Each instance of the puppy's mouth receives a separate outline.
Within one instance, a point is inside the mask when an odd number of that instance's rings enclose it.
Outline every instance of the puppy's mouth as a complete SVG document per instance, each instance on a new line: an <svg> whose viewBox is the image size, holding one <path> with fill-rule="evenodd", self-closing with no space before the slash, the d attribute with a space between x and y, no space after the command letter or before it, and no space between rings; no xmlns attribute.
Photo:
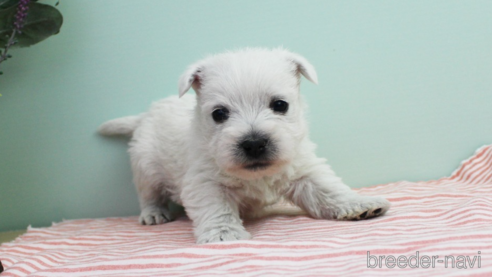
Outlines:
<svg viewBox="0 0 492 277"><path fill-rule="evenodd" d="M251 171L258 171L263 170L267 168L271 165L271 163L265 162L256 162L244 166L243 168L244 168Z"/></svg>

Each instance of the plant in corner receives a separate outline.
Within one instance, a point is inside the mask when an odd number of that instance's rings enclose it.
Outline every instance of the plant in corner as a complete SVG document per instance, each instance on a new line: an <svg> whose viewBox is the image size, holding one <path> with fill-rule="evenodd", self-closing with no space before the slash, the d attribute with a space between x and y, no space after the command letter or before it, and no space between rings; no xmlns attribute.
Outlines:
<svg viewBox="0 0 492 277"><path fill-rule="evenodd" d="M55 7L40 3L36 0L0 0L0 63L12 57L8 52L10 48L19 47L28 47L44 40L49 37L58 33L63 22L63 18L61 14Z"/></svg>

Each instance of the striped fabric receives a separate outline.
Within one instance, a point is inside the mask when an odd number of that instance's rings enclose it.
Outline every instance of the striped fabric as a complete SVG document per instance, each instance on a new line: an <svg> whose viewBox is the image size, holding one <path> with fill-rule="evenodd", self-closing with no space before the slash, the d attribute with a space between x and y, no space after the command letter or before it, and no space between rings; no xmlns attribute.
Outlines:
<svg viewBox="0 0 492 277"><path fill-rule="evenodd" d="M303 216L277 216L244 223L253 236L254 240L200 245L194 245L191 222L185 218L159 226L139 226L135 217L123 218L91 219L65 221L48 228L29 228L27 233L14 241L0 245L0 258L6 270L0 277L13 276L211 276L219 275L258 276L428 276L492 276L492 145L480 148L473 157L465 161L451 176L436 181L412 183L406 181L360 189L361 194L386 196L392 203L392 208L385 216L371 220L343 222L316 220Z"/></svg>

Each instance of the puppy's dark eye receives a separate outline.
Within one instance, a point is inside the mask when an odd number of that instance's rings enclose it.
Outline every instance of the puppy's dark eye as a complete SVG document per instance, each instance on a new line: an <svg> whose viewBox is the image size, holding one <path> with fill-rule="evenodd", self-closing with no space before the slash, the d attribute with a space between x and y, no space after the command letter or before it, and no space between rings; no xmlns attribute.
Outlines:
<svg viewBox="0 0 492 277"><path fill-rule="evenodd" d="M287 112L288 108L288 103L282 100L275 100L271 102L270 107L273 111L279 113L284 114Z"/></svg>
<svg viewBox="0 0 492 277"><path fill-rule="evenodd" d="M221 107L223 108L218 108L212 112L212 116L215 122L217 123L221 123L228 119L229 115L229 111L227 108Z"/></svg>

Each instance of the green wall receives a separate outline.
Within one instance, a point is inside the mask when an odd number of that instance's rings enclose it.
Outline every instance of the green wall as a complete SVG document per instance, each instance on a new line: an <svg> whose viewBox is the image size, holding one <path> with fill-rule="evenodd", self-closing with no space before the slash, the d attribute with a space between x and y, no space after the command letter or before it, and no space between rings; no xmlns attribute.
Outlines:
<svg viewBox="0 0 492 277"><path fill-rule="evenodd" d="M125 139L100 138L94 131L104 120L145 111L152 101L177 93L177 80L188 64L210 53L247 46L285 47L304 55L318 70L319 86L304 81L301 88L310 106L311 137L319 144L318 153L328 158L334 168L352 188L402 180L429 180L448 175L477 148L492 141L492 1L186 1L139 1L106 0L102 1L61 1L59 7L65 20L60 34L30 48L12 51L13 58L0 65L5 74L0 77L0 162L0 231L23 228L30 224L43 227L62 219L138 215L137 197L133 187Z"/></svg>

